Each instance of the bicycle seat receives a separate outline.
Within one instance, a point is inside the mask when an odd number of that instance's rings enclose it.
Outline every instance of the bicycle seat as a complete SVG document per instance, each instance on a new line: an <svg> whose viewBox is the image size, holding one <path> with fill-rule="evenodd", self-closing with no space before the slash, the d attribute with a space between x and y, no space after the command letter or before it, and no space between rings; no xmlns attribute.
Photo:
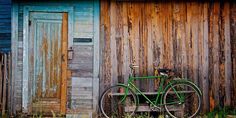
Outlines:
<svg viewBox="0 0 236 118"><path fill-rule="evenodd" d="M166 74L170 72L174 72L174 70L168 69L158 69L158 72L161 73L166 73Z"/></svg>
<svg viewBox="0 0 236 118"><path fill-rule="evenodd" d="M134 64L130 64L130 66L128 66L132 69L140 67L139 66Z"/></svg>

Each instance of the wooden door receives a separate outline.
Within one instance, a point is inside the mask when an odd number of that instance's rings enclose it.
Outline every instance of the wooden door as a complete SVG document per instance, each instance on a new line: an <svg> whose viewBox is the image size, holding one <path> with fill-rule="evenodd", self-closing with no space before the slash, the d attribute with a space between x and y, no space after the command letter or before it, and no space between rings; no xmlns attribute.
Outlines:
<svg viewBox="0 0 236 118"><path fill-rule="evenodd" d="M67 13L58 13L36 12L30 12L29 25L29 63L30 61L29 68L29 95L30 99L29 108L29 112L34 113L42 112L45 113L51 113L51 111L58 113L65 113L66 99L66 84L67 58L67 42L68 34L67 36L68 28L67 24L68 18Z"/></svg>

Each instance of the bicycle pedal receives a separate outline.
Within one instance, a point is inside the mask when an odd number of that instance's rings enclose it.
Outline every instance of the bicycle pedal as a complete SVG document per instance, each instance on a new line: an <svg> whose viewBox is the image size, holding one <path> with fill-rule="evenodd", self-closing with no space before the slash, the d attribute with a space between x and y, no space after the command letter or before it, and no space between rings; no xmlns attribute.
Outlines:
<svg viewBox="0 0 236 118"><path fill-rule="evenodd" d="M162 109L159 107L151 107L149 108L153 111L160 111Z"/></svg>

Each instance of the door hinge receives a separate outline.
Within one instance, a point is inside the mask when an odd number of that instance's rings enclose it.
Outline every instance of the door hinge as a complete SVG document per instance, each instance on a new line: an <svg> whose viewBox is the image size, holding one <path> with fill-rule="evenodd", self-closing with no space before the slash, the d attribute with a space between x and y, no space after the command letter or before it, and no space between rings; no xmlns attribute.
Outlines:
<svg viewBox="0 0 236 118"><path fill-rule="evenodd" d="M28 24L29 24L30 27L31 25L31 21L30 19Z"/></svg>

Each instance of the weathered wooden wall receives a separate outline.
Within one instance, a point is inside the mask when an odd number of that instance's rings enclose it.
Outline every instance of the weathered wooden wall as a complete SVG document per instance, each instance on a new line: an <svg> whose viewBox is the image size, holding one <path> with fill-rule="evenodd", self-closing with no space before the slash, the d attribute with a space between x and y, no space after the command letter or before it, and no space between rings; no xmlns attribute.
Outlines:
<svg viewBox="0 0 236 118"><path fill-rule="evenodd" d="M160 67L176 68L181 73L183 77L186 77L198 84L203 92L203 111L206 112L218 105L232 106L236 106L236 35L236 3L220 2L129 2L101 1L100 44L101 60L100 73L101 77L100 82L100 91L103 91L106 87L116 83L126 81L128 76L130 63L135 63L139 65L138 75L149 75L153 74L153 62L159 59L160 61ZM143 81L141 87L146 89L152 86L152 82Z"/></svg>
<svg viewBox="0 0 236 118"><path fill-rule="evenodd" d="M12 93L11 81L12 81L10 77L11 69L11 53L0 53L0 108L1 112L3 115L7 113L11 114L9 113L11 112L7 112L10 111L12 108L12 101L11 97Z"/></svg>

